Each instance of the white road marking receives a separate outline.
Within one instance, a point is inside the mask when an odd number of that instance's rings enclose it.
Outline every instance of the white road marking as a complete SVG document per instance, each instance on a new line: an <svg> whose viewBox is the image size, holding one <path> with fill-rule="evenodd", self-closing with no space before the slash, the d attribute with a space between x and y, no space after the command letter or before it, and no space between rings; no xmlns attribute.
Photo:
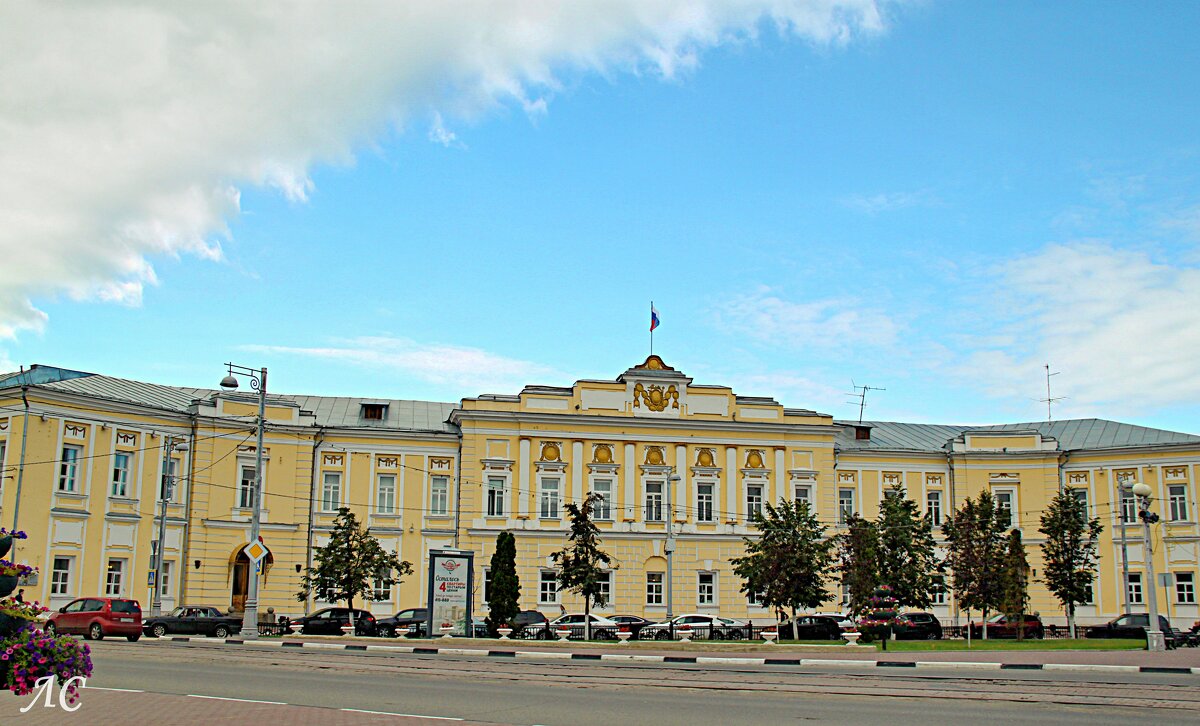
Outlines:
<svg viewBox="0 0 1200 726"><path fill-rule="evenodd" d="M114 688L100 687L85 685L84 687L90 690L97 690L132 693L146 693L142 690L132 689Z"/></svg>
<svg viewBox="0 0 1200 726"><path fill-rule="evenodd" d="M435 720L462 721L465 719L454 717L448 717L412 714L406 714L391 712L387 712L349 708L343 708L339 710L346 712L363 713L367 714L382 715L411 718L419 718Z"/></svg>
<svg viewBox="0 0 1200 726"><path fill-rule="evenodd" d="M237 702L252 703L270 705L289 705L283 702L279 702L260 700L222 697L208 695L194 694L186 694L189 697L212 700L230 701Z"/></svg>

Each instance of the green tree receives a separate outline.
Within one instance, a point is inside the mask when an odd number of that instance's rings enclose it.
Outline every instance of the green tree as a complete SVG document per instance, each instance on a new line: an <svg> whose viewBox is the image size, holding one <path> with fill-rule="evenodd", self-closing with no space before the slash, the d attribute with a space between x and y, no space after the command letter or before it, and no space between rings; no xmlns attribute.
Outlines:
<svg viewBox="0 0 1200 726"><path fill-rule="evenodd" d="M592 518L593 505L601 499L601 495L590 491L581 506L571 503L564 505L571 524L564 549L551 554L552 559L560 568L558 575L558 589L571 591L582 596L584 600L585 628L585 639L591 639L590 607L593 603L602 607L607 603L600 584L607 581L607 571L613 569L611 557L599 547L600 543L599 530Z"/></svg>
<svg viewBox="0 0 1200 726"><path fill-rule="evenodd" d="M520 584L516 569L516 548L514 535L510 532L502 532L497 535L496 546L490 562L490 573L491 581L487 593L489 612L487 620L489 631L495 636L497 628L509 623L519 611Z"/></svg>
<svg viewBox="0 0 1200 726"><path fill-rule="evenodd" d="M989 613L999 608L1001 600L1001 575L1005 545L1004 538L1008 525L1006 513L999 511L990 492L983 490L977 501L967 498L962 507L950 514L942 528L947 540L948 554L947 562L952 570L952 588L959 603L966 611L969 623L971 610L981 610L983 619L983 638L987 637L986 621Z"/></svg>
<svg viewBox="0 0 1200 726"><path fill-rule="evenodd" d="M876 526L878 534L878 562L879 582L890 586L893 596L901 608L927 608L932 604L931 593L936 587L935 577L939 570L940 564L937 558L931 520L919 511L917 503L908 497L900 484L893 484L881 504Z"/></svg>
<svg viewBox="0 0 1200 726"><path fill-rule="evenodd" d="M764 513L756 514L752 522L761 534L756 538L743 537L746 555L732 559L734 573L743 580L741 591L745 593L759 593L764 607L790 610L794 619L798 608L815 608L831 597L825 586L826 573L833 564L835 541L825 536L826 528L809 509L807 502L782 499L777 507L767 502Z"/></svg>
<svg viewBox="0 0 1200 726"><path fill-rule="evenodd" d="M1103 529L1098 518L1088 519L1086 506L1068 491L1060 491L1041 516L1039 532L1046 538L1041 547L1044 561L1042 580L1066 610L1070 637L1075 638L1075 616L1076 606L1087 601L1089 589L1095 577L1098 561L1098 539Z"/></svg>
<svg viewBox="0 0 1200 726"><path fill-rule="evenodd" d="M871 597L880 583L879 552L879 536L875 524L855 513L850 515L846 520L847 531L838 537L838 568L842 577L842 583L848 595L848 614L857 617L868 611Z"/></svg>
<svg viewBox="0 0 1200 726"><path fill-rule="evenodd" d="M1003 560L1001 580L1002 584L1000 609L1005 615L1009 623L1017 622L1017 639L1023 639L1025 614L1029 605L1028 586L1029 567L1020 531L1014 528L1009 533L1006 550Z"/></svg>
<svg viewBox="0 0 1200 726"><path fill-rule="evenodd" d="M376 580L388 587L401 583L403 577L413 573L410 562L400 560L397 555L386 551L368 529L361 526L354 514L346 507L339 509L328 543L323 547L315 548L314 565L305 572L301 580L301 589L295 597L304 603L312 592L318 599L330 602L345 601L353 611L355 599L373 600Z"/></svg>

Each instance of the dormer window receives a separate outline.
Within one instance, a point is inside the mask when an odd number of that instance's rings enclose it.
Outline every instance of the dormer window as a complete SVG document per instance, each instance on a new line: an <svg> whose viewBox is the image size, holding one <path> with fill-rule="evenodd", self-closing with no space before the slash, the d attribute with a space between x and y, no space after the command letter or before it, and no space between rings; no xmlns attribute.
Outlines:
<svg viewBox="0 0 1200 726"><path fill-rule="evenodd" d="M361 416L363 420L374 421L384 421L386 418L387 404L371 403L363 403L361 406Z"/></svg>

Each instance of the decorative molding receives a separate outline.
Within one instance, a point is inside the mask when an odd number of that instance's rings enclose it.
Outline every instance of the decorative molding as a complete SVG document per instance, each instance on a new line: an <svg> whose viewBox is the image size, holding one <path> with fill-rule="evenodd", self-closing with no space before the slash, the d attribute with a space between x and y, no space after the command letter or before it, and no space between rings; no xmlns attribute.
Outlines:
<svg viewBox="0 0 1200 726"><path fill-rule="evenodd" d="M928 487L942 487L944 480L942 474L930 474L925 476L925 485Z"/></svg>
<svg viewBox="0 0 1200 726"><path fill-rule="evenodd" d="M1169 479L1186 479L1186 467L1170 467L1163 469L1164 478Z"/></svg>
<svg viewBox="0 0 1200 726"><path fill-rule="evenodd" d="M1019 474L1010 472L991 472L989 475L989 483L1019 483L1020 478Z"/></svg>
<svg viewBox="0 0 1200 726"><path fill-rule="evenodd" d="M838 476L838 483L855 483L857 479L856 474L852 472L840 472Z"/></svg>
<svg viewBox="0 0 1200 726"><path fill-rule="evenodd" d="M697 451L695 465L696 468L716 468L715 460L716 458L716 451L712 448L699 448Z"/></svg>
<svg viewBox="0 0 1200 726"><path fill-rule="evenodd" d="M1124 470L1121 470L1114 472L1114 478L1118 485L1128 481L1136 481L1138 477L1138 470L1134 469L1128 469Z"/></svg>
<svg viewBox="0 0 1200 726"><path fill-rule="evenodd" d="M1068 484L1081 484L1085 485L1088 484L1088 476L1086 472L1073 472L1068 474Z"/></svg>
<svg viewBox="0 0 1200 726"><path fill-rule="evenodd" d="M633 404L634 408L639 408L644 403L646 408L655 412L663 412L669 404L672 409L679 409L679 392L675 385L664 386L650 383L648 387L639 382L635 384L634 389Z"/></svg>
<svg viewBox="0 0 1200 726"><path fill-rule="evenodd" d="M614 464L613 451L613 446L610 444L602 443L593 445L593 450L592 463L595 465L605 465Z"/></svg>
<svg viewBox="0 0 1200 726"><path fill-rule="evenodd" d="M399 456L377 456L377 467L381 469L396 469L399 465Z"/></svg>
<svg viewBox="0 0 1200 726"><path fill-rule="evenodd" d="M562 441L543 441L540 448L539 462L560 462L562 459Z"/></svg>
<svg viewBox="0 0 1200 726"><path fill-rule="evenodd" d="M750 449L747 451L745 467L747 469L765 469L764 456L764 449Z"/></svg>
<svg viewBox="0 0 1200 726"><path fill-rule="evenodd" d="M116 435L116 441L117 445L121 445L136 446L138 442L138 434L129 432L118 431Z"/></svg>
<svg viewBox="0 0 1200 726"><path fill-rule="evenodd" d="M342 466L344 462L344 456L341 454L332 454L326 453L322 455L322 465L327 466ZM254 447L249 447L251 454Z"/></svg>
<svg viewBox="0 0 1200 726"><path fill-rule="evenodd" d="M665 466L665 446L650 445L645 447L645 455L644 464L650 466Z"/></svg>
<svg viewBox="0 0 1200 726"><path fill-rule="evenodd" d="M87 431L87 426L67 423L64 427L64 433L66 437L76 439L82 439L86 437Z"/></svg>
<svg viewBox="0 0 1200 726"><path fill-rule="evenodd" d="M449 472L451 469L452 459L439 457L437 458L431 457L429 460L429 466L432 471L438 471Z"/></svg>
<svg viewBox="0 0 1200 726"><path fill-rule="evenodd" d="M882 475L882 483L886 486L896 485L903 487L903 474L896 472L884 472Z"/></svg>
<svg viewBox="0 0 1200 726"><path fill-rule="evenodd" d="M511 473L514 464L514 460L486 458L481 460L484 472L498 472Z"/></svg>
<svg viewBox="0 0 1200 726"><path fill-rule="evenodd" d="M5 418L0 420L0 432L9 431L9 418Z"/></svg>
<svg viewBox="0 0 1200 726"><path fill-rule="evenodd" d="M787 472L791 481L795 483L801 483L808 482L815 483L818 475L817 470L799 469L787 470Z"/></svg>

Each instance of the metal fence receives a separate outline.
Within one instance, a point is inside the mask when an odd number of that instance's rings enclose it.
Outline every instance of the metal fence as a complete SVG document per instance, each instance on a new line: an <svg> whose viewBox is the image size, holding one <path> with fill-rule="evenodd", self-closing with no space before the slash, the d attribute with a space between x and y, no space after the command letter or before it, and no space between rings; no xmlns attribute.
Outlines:
<svg viewBox="0 0 1200 726"><path fill-rule="evenodd" d="M670 624L663 626L654 625L634 626L628 628L629 640L646 640L679 641L686 638L693 641L750 641L763 640L763 631L777 631L780 638L789 639L793 637L785 625L780 632L775 624L755 625L751 623L744 626L706 625L685 628ZM544 624L527 626L510 637L515 639L530 640L555 640L560 638L559 630L565 630L568 640L584 640L586 630L581 624L563 628L551 628ZM613 642L621 639L619 629L608 626L593 626L591 635L593 640Z"/></svg>

